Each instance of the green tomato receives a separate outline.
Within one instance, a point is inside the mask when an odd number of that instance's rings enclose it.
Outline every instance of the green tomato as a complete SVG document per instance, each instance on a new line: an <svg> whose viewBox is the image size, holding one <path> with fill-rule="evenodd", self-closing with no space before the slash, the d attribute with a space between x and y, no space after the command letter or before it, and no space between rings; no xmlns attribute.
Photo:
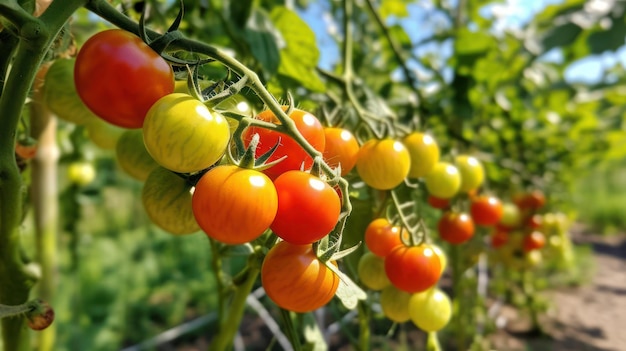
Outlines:
<svg viewBox="0 0 626 351"><path fill-rule="evenodd" d="M162 229L172 234L179 235L192 233L201 230L195 219L192 208L192 187L187 181L161 166L152 171L146 180L142 192L142 200L146 213L152 222Z"/></svg>
<svg viewBox="0 0 626 351"><path fill-rule="evenodd" d="M95 118L85 124L85 126L89 139L98 147L105 150L114 150L118 141L126 129L113 125L99 118Z"/></svg>
<svg viewBox="0 0 626 351"><path fill-rule="evenodd" d="M438 288L435 287L426 291L412 295L409 302L409 310L410 318L417 327L427 332L435 332L440 330L446 326L451 318L452 310L451 302L448 296Z"/></svg>
<svg viewBox="0 0 626 351"><path fill-rule="evenodd" d="M383 289L380 295L380 302L383 313L387 318L395 322L400 323L406 322L410 319L409 310L409 302L411 298L411 294L397 288L393 285L389 285Z"/></svg>
<svg viewBox="0 0 626 351"><path fill-rule="evenodd" d="M122 134L117 143L116 148L116 157L119 165L127 174L136 179L141 181L145 181L151 172L159 166L146 150L143 140L143 132L139 129L134 129L132 130L128 130Z"/></svg>
<svg viewBox="0 0 626 351"><path fill-rule="evenodd" d="M522 217L521 212L518 206L510 202L506 202L502 204L503 212L500 220L500 224L501 224L508 228L514 228L518 227L521 223Z"/></svg>
<svg viewBox="0 0 626 351"><path fill-rule="evenodd" d="M385 272L384 263L384 258L378 256L368 251L367 253L363 254L359 260L357 271L360 281L368 288L372 290L381 290L391 284Z"/></svg>
<svg viewBox="0 0 626 351"><path fill-rule="evenodd" d="M217 162L223 156L230 139L229 124L221 114L210 110L201 102L187 94L175 93L165 96L157 101L149 110L143 123L143 133L146 149L156 162L162 166L175 172L184 173L191 173L205 169Z"/></svg>
<svg viewBox="0 0 626 351"><path fill-rule="evenodd" d="M461 192L469 192L477 189L482 185L485 175L482 163L474 157L467 155L460 155L456 157L455 163L461 176L461 184L459 190Z"/></svg>
<svg viewBox="0 0 626 351"><path fill-rule="evenodd" d="M459 191L461 183L461 176L456 166L446 162L439 162L434 167L425 177L425 183L427 191L432 195L439 198L446 199L453 197Z"/></svg>
<svg viewBox="0 0 626 351"><path fill-rule="evenodd" d="M67 172L68 178L72 184L76 184L82 186L86 185L90 183L94 180L96 176L96 172L94 167L91 162L83 161L77 161L71 163L68 167Z"/></svg>

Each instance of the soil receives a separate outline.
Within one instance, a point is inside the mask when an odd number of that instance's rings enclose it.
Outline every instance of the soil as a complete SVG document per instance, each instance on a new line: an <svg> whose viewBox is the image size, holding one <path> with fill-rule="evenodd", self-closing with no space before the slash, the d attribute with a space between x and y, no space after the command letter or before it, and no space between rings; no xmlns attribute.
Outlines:
<svg viewBox="0 0 626 351"><path fill-rule="evenodd" d="M541 322L546 334L540 337L526 335L527 325L514 309L503 310L502 315L508 317L506 326L492 338L494 349L501 351L520 351L524 350L543 351L626 351L626 267L626 235L599 236L588 233L582 228L578 228L572 232L574 243L581 245L590 245L593 251L593 270L590 281L578 287L560 289L548 292L548 298L552 307L545 315Z"/></svg>

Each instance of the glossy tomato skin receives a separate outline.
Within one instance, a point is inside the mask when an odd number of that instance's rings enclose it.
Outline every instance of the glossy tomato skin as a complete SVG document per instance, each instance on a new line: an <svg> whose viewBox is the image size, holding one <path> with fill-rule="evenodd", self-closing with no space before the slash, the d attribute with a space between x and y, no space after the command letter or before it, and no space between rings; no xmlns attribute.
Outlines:
<svg viewBox="0 0 626 351"><path fill-rule="evenodd" d="M472 219L468 214L449 211L443 213L438 222L438 229L440 237L445 241L452 244L460 244L465 242L472 238L475 231L475 227Z"/></svg>
<svg viewBox="0 0 626 351"><path fill-rule="evenodd" d="M149 110L144 121L143 130L144 142L147 150L154 160L162 166L175 172L184 173L190 173L200 171L207 168L217 162L223 155L230 140L230 132L228 122L221 114L209 109L200 101L187 94L174 93L165 96L158 100Z"/></svg>
<svg viewBox="0 0 626 351"><path fill-rule="evenodd" d="M232 165L220 165L210 170L202 176L196 185L192 203L194 216L200 227L209 237L227 244L242 244L256 239L267 230L275 217L278 206L278 198L276 190L270 179L261 172Z"/></svg>
<svg viewBox="0 0 626 351"><path fill-rule="evenodd" d="M485 175L482 163L475 157L467 155L458 155L455 159L455 164L458 169L461 176L461 184L459 190L461 192L469 192L478 189L483 183Z"/></svg>
<svg viewBox="0 0 626 351"><path fill-rule="evenodd" d="M483 226L492 226L497 224L503 216L503 209L502 202L497 197L488 195L481 195L471 199L470 210L471 216L475 224Z"/></svg>
<svg viewBox="0 0 626 351"><path fill-rule="evenodd" d="M366 229L364 237L365 244L372 253L380 257L385 257L394 249L398 246L403 245L401 238L401 234L402 232L401 227L392 225L386 218L377 218L371 222Z"/></svg>
<svg viewBox="0 0 626 351"><path fill-rule="evenodd" d="M389 279L394 286L401 290L411 293L415 293L423 291L435 285L441 276L441 263L439 257L430 245L423 244L418 246L400 246L395 248L390 254L385 257L385 270Z"/></svg>
<svg viewBox="0 0 626 351"><path fill-rule="evenodd" d="M313 311L327 304L334 296L339 284L339 277L315 256L311 245L295 245L282 241L270 249L262 264L261 275L261 281L266 293L278 306L291 311L303 313Z"/></svg>
<svg viewBox="0 0 626 351"><path fill-rule="evenodd" d="M450 298L441 290L436 287L417 294L413 294L409 302L409 310L410 318L417 327L427 332L435 332L444 328L449 322L452 315L452 304Z"/></svg>
<svg viewBox="0 0 626 351"><path fill-rule="evenodd" d="M359 149L359 145L353 134L347 129L335 127L324 128L325 140L325 147L323 155L325 161L333 168L341 166L341 175L344 176L348 174L355 166Z"/></svg>
<svg viewBox="0 0 626 351"><path fill-rule="evenodd" d="M311 167L313 160L299 144L292 138L286 134L255 126L251 126L244 131L243 136L244 143L247 147L255 134L259 134L260 139L256 152L257 157L265 153L272 148L280 141L279 145L267 162L273 161L285 156L287 157L279 163L263 171L268 176L273 179L290 170L298 170L302 169L307 170ZM297 129L302 135L317 151L324 152L325 146L325 140L324 129L319 120L312 114L299 109L294 109L289 116L294 122ZM256 118L263 121L280 124L279 120L271 110L265 110L257 115ZM286 110L287 106L282 108Z"/></svg>
<svg viewBox="0 0 626 351"><path fill-rule="evenodd" d="M341 209L340 199L336 191L321 179L306 172L298 171L287 171L275 179L274 183L278 197L278 207L276 215L270 227L275 234L284 240L293 244L310 244L320 239L330 233L337 223Z"/></svg>
<svg viewBox="0 0 626 351"><path fill-rule="evenodd" d="M439 161L440 157L440 150L438 145L434 138L428 134L418 132L414 132L404 137L403 142L410 154L411 160L410 170L408 176L412 178L418 178L423 177L430 172Z"/></svg>
<svg viewBox="0 0 626 351"><path fill-rule="evenodd" d="M395 322L400 323L406 322L410 319L409 310L409 304L412 294L399 289L393 285L389 285L382 290L380 296L380 302L383 313L387 318Z"/></svg>
<svg viewBox="0 0 626 351"><path fill-rule="evenodd" d="M456 166L447 162L438 162L428 174L424 178L426 188L430 195L443 199L449 199L456 195L460 188L461 182L461 176Z"/></svg>
<svg viewBox="0 0 626 351"><path fill-rule="evenodd" d="M375 189L382 190L387 190L392 189L401 184L407 176L410 168L411 162L410 154L405 146L399 141L389 138L380 140L376 139L371 139L362 145L357 156L356 167L358 173L361 178L366 184Z"/></svg>
<svg viewBox="0 0 626 351"><path fill-rule="evenodd" d="M170 65L139 38L132 33L119 29L110 29L95 34L86 41L78 53L75 64L74 79L77 91L81 99L97 116L117 126L128 128L140 128L148 110L158 99L174 91L174 76Z"/></svg>

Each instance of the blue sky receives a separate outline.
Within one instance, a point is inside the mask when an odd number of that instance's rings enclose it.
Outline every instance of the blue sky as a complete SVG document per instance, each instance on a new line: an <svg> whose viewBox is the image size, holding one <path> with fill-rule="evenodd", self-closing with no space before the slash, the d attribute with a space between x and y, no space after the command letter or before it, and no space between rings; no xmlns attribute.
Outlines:
<svg viewBox="0 0 626 351"><path fill-rule="evenodd" d="M506 0L501 3L492 5L485 9L484 13L498 18L495 26L500 29L519 28L530 18L548 5L562 2L562 0ZM320 66L329 69L340 53L329 32L337 30L336 25L325 16L327 1L312 1L306 11L300 14L316 33L318 42L321 48ZM608 53L598 56L589 57L572 64L566 72L566 78L570 81L577 81L594 82L600 79L604 68L609 67L620 61L626 66L626 48L622 47L617 53ZM414 42L431 35L432 32L427 29L446 19L432 16L430 1L422 0L409 6L410 18L402 20L407 32L411 34ZM433 47L424 46L418 50L432 50ZM552 59L558 59L558 52L554 55L550 55ZM437 49L441 50L452 50L444 46Z"/></svg>

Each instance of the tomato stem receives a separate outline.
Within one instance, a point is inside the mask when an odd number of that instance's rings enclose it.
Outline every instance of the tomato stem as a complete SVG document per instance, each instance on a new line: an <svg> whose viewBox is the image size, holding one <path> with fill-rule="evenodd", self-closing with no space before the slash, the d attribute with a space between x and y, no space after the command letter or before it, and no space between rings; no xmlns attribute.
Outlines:
<svg viewBox="0 0 626 351"><path fill-rule="evenodd" d="M290 311L282 308L280 309L282 318L285 324L286 331L289 338L293 347L294 351L301 351L302 347L298 333L294 325L293 319L292 319Z"/></svg>
<svg viewBox="0 0 626 351"><path fill-rule="evenodd" d="M437 332L429 332L427 337L426 350L427 351L442 351L441 346L438 339Z"/></svg>

